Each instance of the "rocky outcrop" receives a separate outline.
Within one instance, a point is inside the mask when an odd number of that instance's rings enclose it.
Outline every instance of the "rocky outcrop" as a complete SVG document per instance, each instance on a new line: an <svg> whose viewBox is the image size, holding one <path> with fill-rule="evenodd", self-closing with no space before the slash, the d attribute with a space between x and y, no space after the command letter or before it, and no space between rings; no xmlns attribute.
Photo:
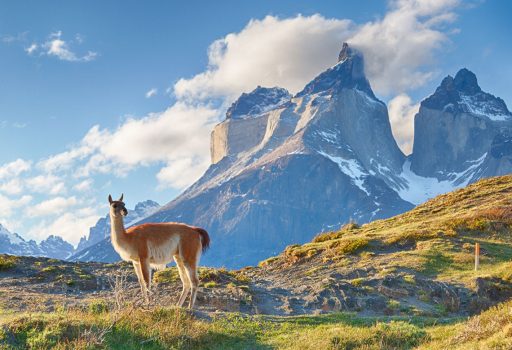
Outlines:
<svg viewBox="0 0 512 350"><path fill-rule="evenodd" d="M268 112L285 105L290 101L291 97L290 93L286 90L278 87L270 88L258 87L250 93L243 93L231 106L227 111L226 116L226 120L216 126L212 132L211 137L211 158L212 164L218 163L224 157L237 155L258 145L263 139L265 135L268 123L269 116Z"/></svg>
<svg viewBox="0 0 512 350"><path fill-rule="evenodd" d="M415 136L413 150L411 157L411 169L418 175L428 177L434 177L440 180L447 180L457 183L467 183L486 176L507 174L512 171L512 163L510 163L510 136L512 129L512 115L503 100L481 90L473 73L466 69L461 69L453 79L450 75L444 79L433 95L422 101L419 113L415 116Z"/></svg>

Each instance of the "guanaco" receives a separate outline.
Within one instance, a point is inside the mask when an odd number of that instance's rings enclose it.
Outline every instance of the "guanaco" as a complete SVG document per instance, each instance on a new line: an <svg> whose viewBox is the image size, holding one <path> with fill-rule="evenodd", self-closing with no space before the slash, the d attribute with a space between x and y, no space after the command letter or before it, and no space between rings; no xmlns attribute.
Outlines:
<svg viewBox="0 0 512 350"><path fill-rule="evenodd" d="M111 241L115 250L123 260L132 262L145 300L149 301L149 295L151 287L151 277L152 269L162 269L174 259L176 263L183 288L177 306L182 307L190 290L189 310L194 307L199 282L197 270L201 254L210 246L210 237L206 230L201 228L173 222L157 223L146 223L125 229L123 219L128 213L122 196L115 202L109 194L111 229Z"/></svg>

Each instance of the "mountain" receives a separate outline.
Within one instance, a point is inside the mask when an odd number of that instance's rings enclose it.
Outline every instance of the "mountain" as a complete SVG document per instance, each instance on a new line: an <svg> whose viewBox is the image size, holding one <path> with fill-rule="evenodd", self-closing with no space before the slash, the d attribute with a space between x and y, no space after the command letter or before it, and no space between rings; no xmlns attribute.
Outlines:
<svg viewBox="0 0 512 350"><path fill-rule="evenodd" d="M462 69L453 77L447 76L436 90L434 94L422 101L419 112L415 118L415 136L412 154L410 158L410 167L416 174L426 177L432 177L442 181L450 181L455 184L472 182L482 177L512 173L512 115L503 100L481 90L474 73L466 69Z"/></svg>
<svg viewBox="0 0 512 350"><path fill-rule="evenodd" d="M52 235L38 244L33 240L27 241L16 233L12 233L0 224L0 253L4 253L13 255L32 256L41 256L60 259L66 259L72 254L74 250L73 246L59 237Z"/></svg>
<svg viewBox="0 0 512 350"><path fill-rule="evenodd" d="M406 186L400 175L405 158L392 135L386 105L376 98L364 73L364 60L361 53L345 44L335 65L319 75L293 97L280 88L257 89L240 97L229 110L226 119L214 128L211 141L212 164L203 177L180 196L143 221L181 221L204 227L212 234L212 249L203 257L203 264L236 267L254 263L283 249L287 244L307 242L318 231L331 229L351 220L362 222L388 217L412 208L412 204L400 198L392 186ZM274 108L252 108L263 100Z"/></svg>
<svg viewBox="0 0 512 350"><path fill-rule="evenodd" d="M115 252L111 247L110 240L110 219L108 214L104 217L99 219L95 225L90 228L88 237L82 237L73 256L70 257L70 260L78 261L106 261L110 262L119 260L119 258ZM159 203L149 200L137 203L133 210L128 209L128 214L125 219L125 225L128 227L138 222L157 211L160 207Z"/></svg>
<svg viewBox="0 0 512 350"><path fill-rule="evenodd" d="M351 221L362 223L385 218L404 212L438 195L467 185L483 177L512 173L512 117L503 100L483 91L479 86L475 75L467 69L460 70L454 77L447 76L433 94L421 102L419 113L415 116L415 138L412 154L406 157L399 149L392 134L386 105L376 97L364 72L364 58L359 51L344 43L336 64L318 75L294 96L281 87L264 88L259 86L251 92L242 94L228 109L225 120L216 125L211 134L211 165L202 177L179 196L138 223L151 222L179 221L203 227L209 231L212 238L212 248L202 259L203 265L237 267L253 264L282 250L287 244L308 242L316 232L329 231ZM87 253L87 260L115 262L118 258L108 239L92 245Z"/></svg>

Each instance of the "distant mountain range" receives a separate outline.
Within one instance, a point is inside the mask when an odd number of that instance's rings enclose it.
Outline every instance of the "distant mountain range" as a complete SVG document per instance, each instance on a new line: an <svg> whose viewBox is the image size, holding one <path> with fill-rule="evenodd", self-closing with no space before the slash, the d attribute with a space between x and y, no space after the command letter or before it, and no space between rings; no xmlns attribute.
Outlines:
<svg viewBox="0 0 512 350"><path fill-rule="evenodd" d="M137 223L150 222L179 221L203 227L208 230L212 238L212 246L202 259L203 264L215 266L240 267L253 264L279 252L287 245L307 242L318 232L332 230L351 220L362 223L385 218L404 212L432 197L466 185L484 177L512 173L512 115L503 100L481 90L474 73L462 68L454 77L445 77L434 93L422 101L419 112L415 117L413 153L406 157L400 150L392 134L386 105L376 97L364 72L364 57L358 50L344 43L336 64L320 74L294 96L281 87L257 87L254 91L242 94L227 111L225 120L214 127L211 138L211 165L202 177L179 196L153 213L141 216ZM119 259L107 237L108 221L105 217L92 229L88 239L80 242L80 250L70 258L76 260L113 262Z"/></svg>
<svg viewBox="0 0 512 350"><path fill-rule="evenodd" d="M67 259L73 254L74 248L71 244L65 241L60 237L52 235L38 244L33 240L26 241L19 234L11 232L0 224L0 253L4 253L13 255L40 256L62 259Z"/></svg>

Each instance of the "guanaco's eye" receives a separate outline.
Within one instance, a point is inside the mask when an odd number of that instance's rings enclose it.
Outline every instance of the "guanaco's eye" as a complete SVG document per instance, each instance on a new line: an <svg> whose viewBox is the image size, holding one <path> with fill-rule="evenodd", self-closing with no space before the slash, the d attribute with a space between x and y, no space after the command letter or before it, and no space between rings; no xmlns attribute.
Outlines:
<svg viewBox="0 0 512 350"><path fill-rule="evenodd" d="M114 203L113 208L117 208L117 204L115 204Z"/></svg>

